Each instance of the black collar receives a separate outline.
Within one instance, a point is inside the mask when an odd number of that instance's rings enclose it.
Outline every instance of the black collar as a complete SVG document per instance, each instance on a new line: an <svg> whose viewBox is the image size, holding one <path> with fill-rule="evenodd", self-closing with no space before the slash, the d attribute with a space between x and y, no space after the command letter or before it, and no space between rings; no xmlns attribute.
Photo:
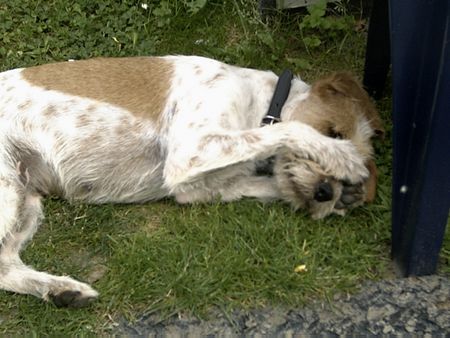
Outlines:
<svg viewBox="0 0 450 338"><path fill-rule="evenodd" d="M271 125L275 123L281 122L281 116L280 118L282 108L288 97L290 91L293 74L290 70L286 69L279 77L267 114L262 120L261 125L263 126L267 125Z"/></svg>

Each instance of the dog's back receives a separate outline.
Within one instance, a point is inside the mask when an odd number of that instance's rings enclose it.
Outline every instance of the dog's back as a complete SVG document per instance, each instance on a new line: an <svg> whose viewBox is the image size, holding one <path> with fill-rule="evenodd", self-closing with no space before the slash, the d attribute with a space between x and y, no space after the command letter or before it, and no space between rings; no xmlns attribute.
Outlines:
<svg viewBox="0 0 450 338"><path fill-rule="evenodd" d="M21 69L5 72L0 75L0 114L3 155L2 162L6 171L16 170L17 164L23 169L28 188L46 194L56 194L69 199L82 199L92 202L138 202L162 197L167 193L162 187L162 164L164 157L164 142L159 136L151 120L136 117L116 105L52 90L47 86L36 86L25 80L29 75Z"/></svg>

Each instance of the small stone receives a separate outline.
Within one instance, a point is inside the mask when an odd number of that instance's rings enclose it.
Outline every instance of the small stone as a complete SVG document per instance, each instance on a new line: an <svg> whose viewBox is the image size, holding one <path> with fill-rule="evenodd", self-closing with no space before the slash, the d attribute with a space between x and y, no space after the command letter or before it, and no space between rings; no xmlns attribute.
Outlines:
<svg viewBox="0 0 450 338"><path fill-rule="evenodd" d="M435 316L434 322L442 328L446 328L444 329L450 328L450 312L446 312L442 313L436 317Z"/></svg>
<svg viewBox="0 0 450 338"><path fill-rule="evenodd" d="M170 325L165 328L165 334L167 337L176 338L181 338L182 336L182 334L181 329L174 325Z"/></svg>
<svg viewBox="0 0 450 338"><path fill-rule="evenodd" d="M275 328L280 326L286 322L286 318L285 313L279 310L274 310L266 320L266 323L269 324L270 327L274 327Z"/></svg>
<svg viewBox="0 0 450 338"><path fill-rule="evenodd" d="M410 333L414 332L416 327L416 323L417 323L415 319L410 319L406 322L405 329L406 331Z"/></svg>
<svg viewBox="0 0 450 338"><path fill-rule="evenodd" d="M389 316L396 312L393 306L389 304L387 304L387 305L379 307L373 306L369 307L366 318L369 322L372 321L376 321Z"/></svg>
<svg viewBox="0 0 450 338"><path fill-rule="evenodd" d="M430 276L426 277L418 277L422 289L429 293L438 288L440 283L439 277L437 276Z"/></svg>
<svg viewBox="0 0 450 338"><path fill-rule="evenodd" d="M294 334L294 331L291 329L289 329L284 333L284 337L287 338L293 338Z"/></svg>
<svg viewBox="0 0 450 338"><path fill-rule="evenodd" d="M416 320L411 318L411 320L410 318L407 322L407 325L414 326L416 325Z"/></svg>
<svg viewBox="0 0 450 338"><path fill-rule="evenodd" d="M434 304L430 304L428 308L427 309L427 313L429 318L431 318L435 317L438 313L438 309Z"/></svg>
<svg viewBox="0 0 450 338"><path fill-rule="evenodd" d="M391 325L385 325L383 329L383 334L391 333L394 329Z"/></svg>
<svg viewBox="0 0 450 338"><path fill-rule="evenodd" d="M410 292L405 292L398 295L397 294L396 301L398 304L405 305L412 302L416 297L417 296Z"/></svg>
<svg viewBox="0 0 450 338"><path fill-rule="evenodd" d="M245 327L249 329L253 328L257 326L257 324L254 318L248 318L245 322Z"/></svg>
<svg viewBox="0 0 450 338"><path fill-rule="evenodd" d="M405 328L406 331L410 333L413 333L415 329L415 327L406 325Z"/></svg>

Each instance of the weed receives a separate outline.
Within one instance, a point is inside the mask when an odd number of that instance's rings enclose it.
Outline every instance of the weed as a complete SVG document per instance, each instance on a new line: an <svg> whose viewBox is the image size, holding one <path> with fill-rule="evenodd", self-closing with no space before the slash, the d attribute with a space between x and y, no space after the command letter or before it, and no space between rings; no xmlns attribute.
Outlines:
<svg viewBox="0 0 450 338"><path fill-rule="evenodd" d="M319 47L323 42L324 36L327 39L335 40L347 34L354 26L354 20L352 16L343 15L335 16L326 15L327 13L327 0L322 0L307 7L308 14L303 17L299 23L300 31L303 36L303 42L307 50ZM340 13L345 12L345 6L343 6L342 2L338 2L335 7Z"/></svg>

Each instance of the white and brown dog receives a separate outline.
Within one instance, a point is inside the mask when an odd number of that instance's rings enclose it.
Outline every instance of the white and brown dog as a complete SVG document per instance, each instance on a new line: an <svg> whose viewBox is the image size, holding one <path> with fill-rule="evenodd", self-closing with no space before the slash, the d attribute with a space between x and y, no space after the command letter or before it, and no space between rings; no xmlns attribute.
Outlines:
<svg viewBox="0 0 450 338"><path fill-rule="evenodd" d="M317 219L332 213L340 213L373 197L373 174L371 137L382 128L380 120L367 95L349 74L336 74L315 84L311 87L297 78L293 79L289 96L281 112L282 123L259 127L267 111L277 82L277 76L271 72L240 68L202 57L170 56L165 57L105 58L51 64L0 73L0 289L37 296L61 306L84 306L99 295L90 286L68 277L55 276L35 270L22 263L19 253L34 234L42 217L41 197L47 195L56 195L69 200L79 200L91 203L129 203L150 201L173 195L179 203L215 200L231 201L246 196L266 200L280 199L288 201L296 208L307 208ZM273 175L257 175L259 162L275 156Z"/></svg>

